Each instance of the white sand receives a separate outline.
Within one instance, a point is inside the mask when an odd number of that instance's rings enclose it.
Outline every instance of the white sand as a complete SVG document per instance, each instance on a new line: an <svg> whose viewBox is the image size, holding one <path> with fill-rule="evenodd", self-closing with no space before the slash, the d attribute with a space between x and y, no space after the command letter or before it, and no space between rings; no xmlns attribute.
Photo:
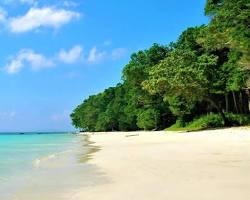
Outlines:
<svg viewBox="0 0 250 200"><path fill-rule="evenodd" d="M101 150L93 155L93 159L89 162L97 166L100 170L100 174L106 181L101 184L93 184L88 187L83 188L67 199L78 200L184 200L250 200L250 128L233 128L190 133L167 134L163 132L148 132L100 134L92 135L90 139L101 147ZM136 136L126 137L128 135L134 135Z"/></svg>

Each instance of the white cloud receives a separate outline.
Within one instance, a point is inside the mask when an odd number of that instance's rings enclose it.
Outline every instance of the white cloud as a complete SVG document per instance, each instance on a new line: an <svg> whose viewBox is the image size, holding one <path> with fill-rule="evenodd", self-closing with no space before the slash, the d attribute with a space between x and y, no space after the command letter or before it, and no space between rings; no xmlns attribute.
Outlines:
<svg viewBox="0 0 250 200"><path fill-rule="evenodd" d="M65 74L64 75L65 78L69 79L73 79L78 77L82 77L81 76L78 72L74 71L70 71L72 72L69 72Z"/></svg>
<svg viewBox="0 0 250 200"><path fill-rule="evenodd" d="M107 53L108 52L102 51L99 52L97 48L95 47L94 47L90 50L87 60L89 63L96 63L101 61L106 57Z"/></svg>
<svg viewBox="0 0 250 200"><path fill-rule="evenodd" d="M35 0L4 0L3 3L6 4L14 4L18 3L27 4L32 4L30 5L35 4L38 2Z"/></svg>
<svg viewBox="0 0 250 200"><path fill-rule="evenodd" d="M29 5L36 6L46 3L41 0L40 1L38 0L1 0L0 3L1 4L10 5L25 4ZM72 0L58 0L60 1L55 1L53 5L58 6L70 8L70 7L73 8L71 7L76 7L80 4Z"/></svg>
<svg viewBox="0 0 250 200"><path fill-rule="evenodd" d="M111 54L111 58L115 60L116 60L122 57L126 54L126 49L124 48L116 48L118 49L114 49Z"/></svg>
<svg viewBox="0 0 250 200"><path fill-rule="evenodd" d="M103 45L105 46L109 46L113 43L112 42L111 40L107 40L103 42Z"/></svg>
<svg viewBox="0 0 250 200"><path fill-rule="evenodd" d="M58 55L58 60L67 64L72 64L78 61L82 58L83 48L81 46L77 45L75 46L71 49L69 51L61 50Z"/></svg>
<svg viewBox="0 0 250 200"><path fill-rule="evenodd" d="M42 27L48 27L56 29L60 28L63 25L68 23L74 19L76 19L80 17L79 13L63 9L58 9L50 7L38 8L32 7L25 15L17 17L16 17L9 19L9 27L11 31L12 32L17 33L21 33L30 31L41 28Z"/></svg>
<svg viewBox="0 0 250 200"><path fill-rule="evenodd" d="M93 47L90 51L87 60L88 63L97 63L107 59L108 60L113 59L111 60L116 60L122 57L126 54L126 49L124 48L117 48L110 51L100 51L95 47Z"/></svg>
<svg viewBox="0 0 250 200"><path fill-rule="evenodd" d="M11 120L16 116L16 112L12 111L10 112L0 112L0 119L3 120Z"/></svg>
<svg viewBox="0 0 250 200"><path fill-rule="evenodd" d="M62 5L66 7L76 7L77 5L77 3L73 1L68 0L64 0L66 1L63 1Z"/></svg>
<svg viewBox="0 0 250 200"><path fill-rule="evenodd" d="M68 51L62 50L54 56L50 58L48 58L45 56L41 54L35 52L31 49L23 49L18 52L16 56L12 56L9 61L7 65L3 68L3 70L10 74L15 74L19 72L25 67L30 67L33 71L38 70L55 66L58 62L62 62L66 64L72 64L76 62L81 60L83 55L82 54L83 50L81 46L77 45L73 47Z"/></svg>
<svg viewBox="0 0 250 200"><path fill-rule="evenodd" d="M1 69L10 74L15 74L20 72L24 68L31 68L32 71L53 67L61 63L70 65L79 62L87 64L95 64L105 60L116 60L124 56L126 52L126 48L118 48L108 51L101 51L94 47L90 49L89 53L85 57L83 54L83 49L81 45L76 45L67 51L63 49L56 53L51 57L47 57L42 54L37 53L30 49L23 49L18 52L15 56L11 56L8 63ZM75 77L75 74L71 75Z"/></svg>
<svg viewBox="0 0 250 200"><path fill-rule="evenodd" d="M40 54L35 53L33 50L29 49L23 49L13 58L10 61L4 68L7 73L12 74L18 73L25 65L29 66L33 69L31 70L38 70L44 68L52 67L54 65L53 61Z"/></svg>
<svg viewBox="0 0 250 200"><path fill-rule="evenodd" d="M5 22L7 17L7 13L4 9L0 7L0 23L1 23Z"/></svg>
<svg viewBox="0 0 250 200"><path fill-rule="evenodd" d="M37 2L34 0L19 0L19 2L23 3L34 4Z"/></svg>

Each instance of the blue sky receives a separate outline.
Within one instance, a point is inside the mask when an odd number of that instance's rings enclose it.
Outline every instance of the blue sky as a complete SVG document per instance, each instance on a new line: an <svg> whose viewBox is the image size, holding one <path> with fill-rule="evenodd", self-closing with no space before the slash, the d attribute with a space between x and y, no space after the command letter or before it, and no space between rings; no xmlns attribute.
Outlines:
<svg viewBox="0 0 250 200"><path fill-rule="evenodd" d="M207 23L208 19L204 16L203 11L205 0L146 0L107 0L103 1L95 0L1 0L0 7L0 89L1 93L0 106L0 132L9 131L51 131L72 130L69 114L75 106L81 103L85 98L119 82L123 66L127 63L132 52L147 48L154 43L166 44L177 39L178 35L188 27Z"/></svg>

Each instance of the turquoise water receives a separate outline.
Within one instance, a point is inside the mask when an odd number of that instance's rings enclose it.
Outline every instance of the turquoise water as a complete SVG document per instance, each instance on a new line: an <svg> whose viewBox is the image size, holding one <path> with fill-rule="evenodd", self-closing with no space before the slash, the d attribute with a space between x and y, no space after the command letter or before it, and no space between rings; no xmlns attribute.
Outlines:
<svg viewBox="0 0 250 200"><path fill-rule="evenodd" d="M64 133L60 134L30 134L18 135L0 134L0 198L5 200L10 199L38 199L39 195L43 195L43 200L54 198L60 199L57 195L67 188L74 187L80 183L83 179L78 174L83 174L86 169L87 165L82 162L83 158L87 151L87 143L86 138Z"/></svg>
<svg viewBox="0 0 250 200"><path fill-rule="evenodd" d="M4 180L17 175L33 167L36 160L37 159L45 157L57 152L61 152L70 148L75 138L68 134L53 134L49 135L0 135L0 180Z"/></svg>

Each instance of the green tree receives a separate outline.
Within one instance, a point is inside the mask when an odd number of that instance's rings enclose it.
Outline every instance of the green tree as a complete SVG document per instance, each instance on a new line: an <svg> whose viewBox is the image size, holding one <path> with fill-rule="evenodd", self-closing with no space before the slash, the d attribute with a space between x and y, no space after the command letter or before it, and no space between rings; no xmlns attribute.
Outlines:
<svg viewBox="0 0 250 200"><path fill-rule="evenodd" d="M197 56L195 52L186 50L176 49L170 53L168 57L159 64L152 68L149 79L144 82L144 88L153 94L157 93L163 95L165 100L169 102L171 110L180 118L184 116L185 114L189 114L191 110L197 102L207 99L211 102L212 101L209 97L209 91L212 85L211 79L213 76L213 71L215 71L217 66L217 62L218 58L213 55L205 55Z"/></svg>
<svg viewBox="0 0 250 200"><path fill-rule="evenodd" d="M151 108L151 109L144 110L138 113L137 119L137 123L138 127L145 130L149 130L158 129L158 126L160 118L160 114L158 110L154 109Z"/></svg>
<svg viewBox="0 0 250 200"><path fill-rule="evenodd" d="M142 88L142 82L148 79L149 72L152 67L157 64L166 57L166 56L170 51L169 47L156 44L152 44L154 45L149 49L132 54L131 59L128 63L123 70L123 74L124 86L126 89L126 94L125 98L127 103L124 109L128 123L130 124L132 129L138 129L137 124L137 116L139 112L144 109L148 109L150 107L154 107L162 104L163 100L161 96L157 95L152 95L147 91ZM161 116L166 117L169 110L167 107L165 110L161 108Z"/></svg>
<svg viewBox="0 0 250 200"><path fill-rule="evenodd" d="M224 103L228 112L228 106L229 98L233 98L234 106L237 113L245 110L249 112L247 101L243 101L242 89L247 86L250 75L250 31L249 27L250 21L250 4L249 0L207 0L205 9L206 15L210 16L211 20L208 25L189 28L182 33L176 42L166 46L155 44L149 49L132 54L130 61L123 69L122 82L115 87L111 87L100 93L89 97L71 113L72 123L75 127L85 131L100 131L129 130L147 129L147 130L164 128L172 124L176 118L184 125L185 121L210 111L216 109L221 115L226 125L229 123L224 113L225 108Z"/></svg>
<svg viewBox="0 0 250 200"><path fill-rule="evenodd" d="M210 43L210 48L214 46L218 48L224 47L228 47L237 50L243 54L241 61L243 66L247 66L250 67L249 60L250 62L250 30L249 26L250 22L250 4L249 0L207 0L205 11L206 15L210 16L211 20L208 27L209 34L208 36Z"/></svg>

